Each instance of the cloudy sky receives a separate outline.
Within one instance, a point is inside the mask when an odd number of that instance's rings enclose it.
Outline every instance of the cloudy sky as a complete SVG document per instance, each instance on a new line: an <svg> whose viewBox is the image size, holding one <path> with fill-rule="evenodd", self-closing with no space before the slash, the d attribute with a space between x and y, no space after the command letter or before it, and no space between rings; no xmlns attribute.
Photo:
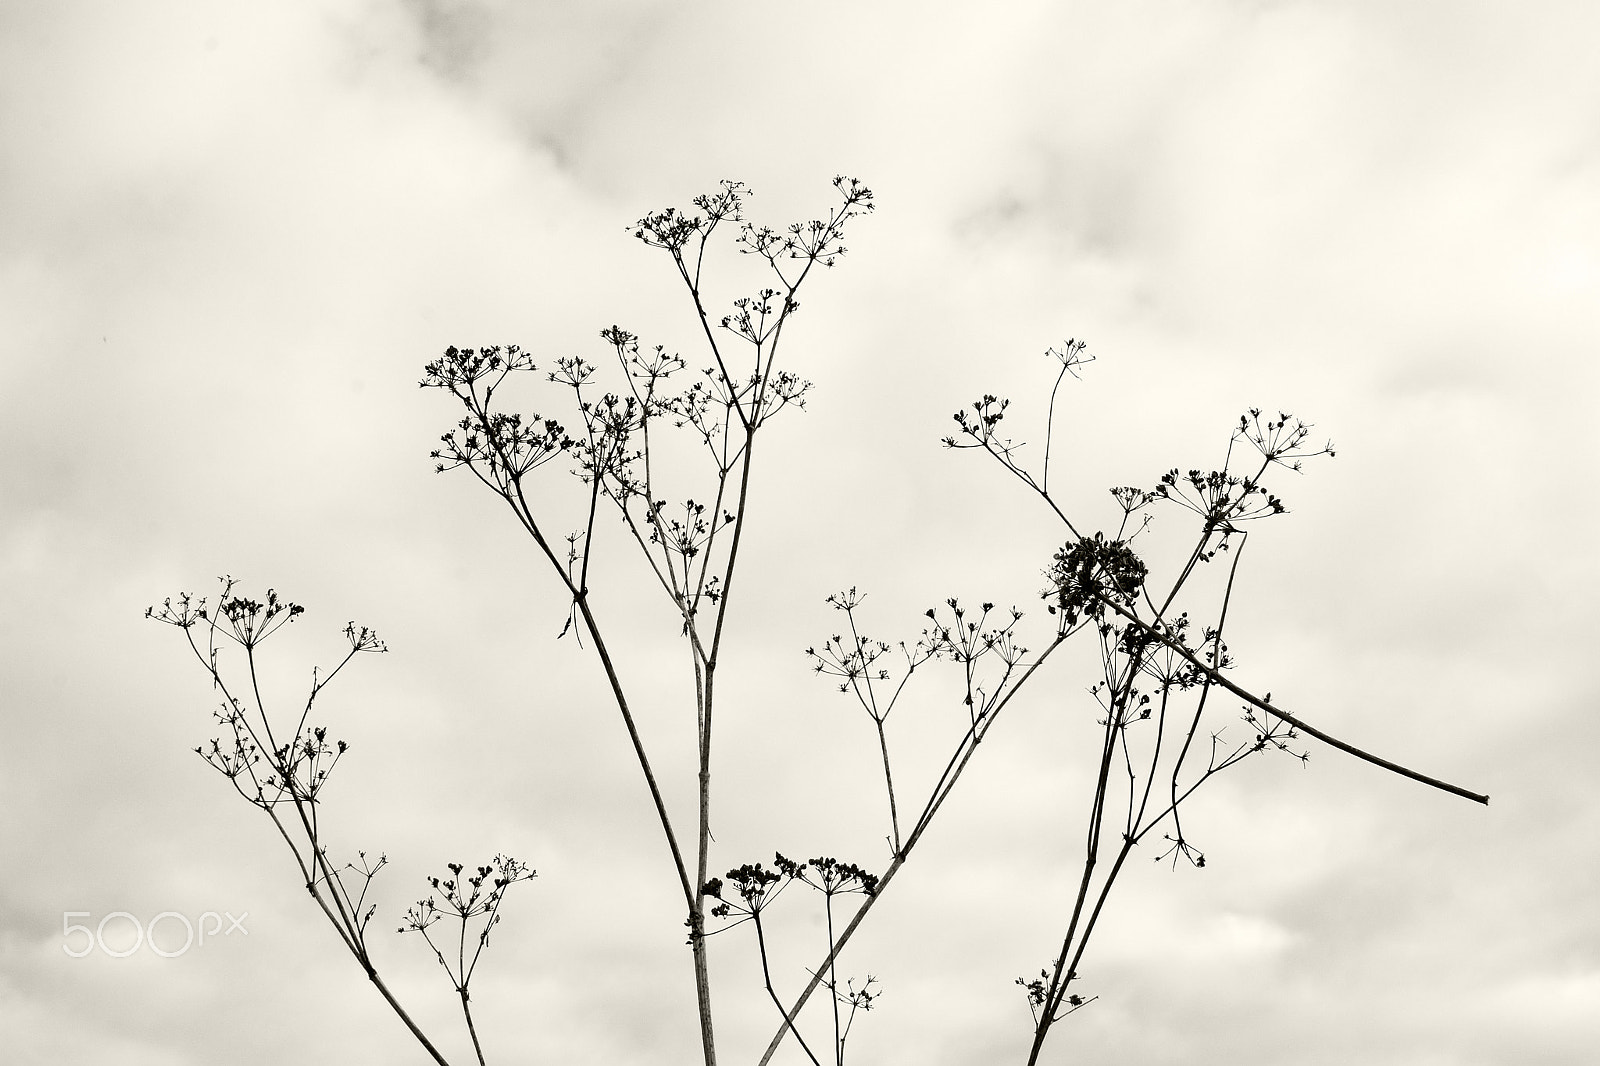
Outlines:
<svg viewBox="0 0 1600 1066"><path fill-rule="evenodd" d="M885 850L870 724L800 654L837 626L822 597L858 584L875 634L913 637L925 608L951 595L1036 609L1041 569L1065 534L994 465L938 447L956 407L987 391L1014 397L1018 438L1037 440L1053 345L1082 336L1097 357L1062 408L1058 484L1090 528L1115 521L1105 486L1152 483L1168 467L1214 466L1241 409L1291 409L1338 443L1339 455L1278 486L1292 511L1254 537L1230 624L1241 681L1332 733L1494 797L1484 809L1311 745L1311 762L1251 761L1204 793L1186 824L1209 857L1204 870L1135 864L1082 970L1097 1001L1054 1034L1050 1061L1251 1066L1578 1066L1600 1041L1600 873L1594 632L1600 249L1600 16L1586 3L719 3L396 0L272 4L13 2L0 5L0 614L0 856L0 1039L14 1063L159 1064L424 1061L313 909L271 827L192 754L214 732L208 679L143 608L227 573L309 607L272 652L285 677L336 657L347 618L375 626L393 653L357 662L318 705L352 747L323 812L336 855L386 852L376 925L390 927L444 864L510 851L534 864L473 987L481 1033L499 1062L687 1063L695 1053L692 993L673 876L589 651L557 637L567 605L506 513L463 475L436 477L425 454L456 414L419 372L447 344L521 343L541 358L606 355L596 331L613 323L702 360L668 261L630 239L627 222L735 178L753 188L752 215L780 223L826 211L835 173L861 177L879 199L796 319L791 365L817 384L807 411L774 421L759 472L719 733L715 866L827 852L881 869ZM1014 707L845 960L886 990L850 1037L854 1062L924 1064L1022 1061L1031 1023L1014 979L1052 958L1080 842L1095 728L1082 661L1056 663ZM628 598L638 573L618 551L604 587L672 803L690 800L683 651L658 603ZM62 914L157 916L245 915L246 930L179 955L67 956ZM754 981L749 940L713 940L724 1061L752 1063L774 1020ZM417 940L380 933L376 952L392 983L453 1055L467 1055L447 985ZM902 713L907 745L942 743L961 710L934 684ZM792 990L816 954L800 921L774 979ZM724 300L758 282L730 259L715 283Z"/></svg>

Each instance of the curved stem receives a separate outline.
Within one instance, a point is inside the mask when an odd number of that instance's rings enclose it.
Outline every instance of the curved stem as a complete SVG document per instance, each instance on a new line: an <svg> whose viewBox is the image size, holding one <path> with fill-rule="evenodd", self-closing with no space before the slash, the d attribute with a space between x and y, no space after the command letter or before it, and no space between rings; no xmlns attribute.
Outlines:
<svg viewBox="0 0 1600 1066"><path fill-rule="evenodd" d="M1346 753L1405 777L1455 795L1487 805L1489 797L1429 776L1361 749L1338 739L1277 708L1232 682L1212 667L1202 662L1186 647L1165 632L1150 627L1130 611L1111 601L1102 601L1177 653L1214 683L1244 700L1251 705L1298 730Z"/></svg>

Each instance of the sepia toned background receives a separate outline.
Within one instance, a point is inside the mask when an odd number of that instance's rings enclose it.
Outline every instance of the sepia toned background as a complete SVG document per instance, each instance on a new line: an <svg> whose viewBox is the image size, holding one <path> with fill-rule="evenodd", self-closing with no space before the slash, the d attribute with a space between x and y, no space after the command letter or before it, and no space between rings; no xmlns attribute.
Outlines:
<svg viewBox="0 0 1600 1066"><path fill-rule="evenodd" d="M271 649L287 705L312 664L334 661L347 618L376 627L392 654L356 662L317 706L351 748L323 810L336 858L386 853L375 925L390 928L444 865L513 852L540 872L514 892L473 991L490 1061L664 1063L694 1055L693 994L673 874L590 652L559 634L568 605L501 507L463 474L435 476L426 452L457 415L419 372L447 344L521 343L539 358L607 355L597 331L613 323L702 360L670 262L630 238L628 222L734 178L750 185L752 217L781 223L826 211L834 174L858 176L878 194L838 267L808 284L789 355L816 391L765 437L719 725L714 866L829 853L880 870L887 859L870 724L802 656L837 625L822 598L856 585L873 635L908 640L946 596L1018 605L1042 635L1041 572L1065 533L994 464L940 447L954 409L987 392L1012 397L1016 437L1039 445L1054 344L1085 337L1096 360L1065 396L1053 477L1090 529L1116 521L1107 488L1217 463L1241 409L1292 410L1339 450L1275 486L1292 511L1254 537L1230 624L1240 681L1335 735L1494 797L1485 809L1310 745L1311 760L1253 759L1202 793L1185 825L1209 859L1202 870L1139 862L1119 891L1081 975L1097 1001L1054 1032L1049 1061L1256 1066L1580 1066L1600 1040L1600 790L1593 676L1600 252L1600 17L1587 4L594 2L20 3L0 5L0 1041L13 1063L160 1064L424 1061L314 910L270 826L192 753L215 732L207 677L144 607L229 574L309 607ZM853 1061L894 1065L1022 1061L1031 1027L1016 979L1053 958L1072 891L1095 731L1084 660L1061 663L998 725L965 782L843 962L886 990L849 1038ZM643 573L615 536L597 595L613 616L671 802L692 799L686 659L661 603L628 595ZM247 914L239 931L177 955L67 956L62 915ZM713 941L724 1060L752 1063L775 1023L741 930ZM377 953L394 987L453 1054L467 1054L448 986L419 941L379 932ZM964 711L935 683L890 720L908 748L952 743ZM797 990L821 936L796 913L774 979ZM760 282L730 256L712 284L724 301ZM554 415L557 400L531 390L522 406Z"/></svg>

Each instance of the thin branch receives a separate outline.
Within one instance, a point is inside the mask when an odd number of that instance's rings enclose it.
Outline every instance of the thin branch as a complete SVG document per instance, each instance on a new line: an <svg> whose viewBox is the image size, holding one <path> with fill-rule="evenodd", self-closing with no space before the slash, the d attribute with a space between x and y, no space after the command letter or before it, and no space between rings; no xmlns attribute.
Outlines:
<svg viewBox="0 0 1600 1066"><path fill-rule="evenodd" d="M1275 707L1232 682L1215 669L1204 663L1179 641L1162 630L1149 626L1126 608L1110 600L1103 600L1104 603L1176 652L1213 682L1273 717L1341 751L1405 777L1455 795L1487 805L1489 797L1429 776L1361 749L1336 738Z"/></svg>

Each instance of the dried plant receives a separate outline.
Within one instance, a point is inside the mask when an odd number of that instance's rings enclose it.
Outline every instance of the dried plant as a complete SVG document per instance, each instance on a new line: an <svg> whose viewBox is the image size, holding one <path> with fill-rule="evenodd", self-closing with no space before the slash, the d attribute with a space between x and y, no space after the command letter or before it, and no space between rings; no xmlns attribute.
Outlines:
<svg viewBox="0 0 1600 1066"><path fill-rule="evenodd" d="M263 601L237 595L235 579L225 576L214 607L204 598L185 593L146 610L146 617L177 628L223 698L213 717L227 732L194 749L241 797L265 813L291 853L306 889L381 996L435 1062L448 1066L448 1060L395 996L379 972L366 935L378 905L367 900L374 878L388 862L386 855L372 861L360 850L356 861L339 866L330 859L321 817L325 785L350 746L343 739L329 741L327 726L310 724L312 711L323 691L357 655L388 651L372 630L349 622L343 631L349 649L326 675L313 667L309 689L298 714L280 718L264 695L260 646L305 611L269 589ZM423 932L444 913L461 919L464 938L468 918L487 918L470 960L458 955L458 966L450 971L480 1066L485 1061L468 1004L467 984L510 884L533 877L533 871L516 860L501 856L467 880L471 894L464 899L456 882L431 882L445 896L446 910L438 911L431 897L407 914L409 927ZM498 873L483 897L483 882L490 872ZM242 668L229 652L243 652Z"/></svg>
<svg viewBox="0 0 1600 1066"><path fill-rule="evenodd" d="M1078 339L1046 352L1054 366L1039 470L1023 465L1020 445L1001 434L1011 402L988 394L957 413L949 448L983 451L1060 521L1064 536L1053 556L1021 576L1046 609L1031 635L1021 609L946 599L907 640L881 641L863 631L863 596L855 587L826 599L841 619L836 632L805 651L813 670L857 703L872 725L887 853L880 873L831 857L744 864L710 877L718 695L750 505L758 435L779 412L803 406L811 386L790 357L791 321L813 273L843 258L845 229L874 207L870 189L842 176L826 217L774 229L746 220L747 189L733 181L694 201L694 211L660 210L631 226L635 238L669 259L704 349L696 364L615 324L599 332L606 358L558 357L543 372L521 346L451 347L427 365L420 385L450 394L462 415L432 455L437 471L467 470L512 512L569 605L566 626L603 674L667 845L692 957L702 1061L718 1061L709 941L741 929L752 938L777 1029L758 1061L764 1066L788 1040L812 1063L843 1065L851 1025L882 993L877 976L840 979L840 956L915 851L1003 714L1024 690L1040 687L1056 651L1075 636L1097 648L1101 672L1090 686L1094 742L1081 877L1068 907L1040 915L1059 930L1037 978L1018 978L1034 1025L1027 1062L1034 1064L1055 1024L1099 999L1080 990L1080 963L1133 849L1151 843L1157 861L1206 865L1181 808L1209 780L1261 752L1281 752L1306 761L1308 738L1467 799L1487 800L1331 737L1235 681L1226 632L1240 563L1255 523L1288 511L1269 481L1334 448L1311 443L1309 423L1252 409L1238 420L1218 469L1168 470L1147 487L1116 486L1103 529L1051 486L1062 385L1093 359ZM272 820L295 853L312 894L393 1008L437 1061L444 1061L380 982L365 948L364 890L382 863L333 870L317 834L318 793L346 746L305 725L314 698L356 652L384 650L366 629L348 628L350 655L313 688L295 731L283 740L258 701L241 703L224 687L217 654L218 635L243 647L254 688L254 647L301 611L269 594L265 605L234 598L228 581L217 617L186 596L151 615L180 628L226 698L218 717L233 735L199 752ZM620 669L614 622L591 596L591 579L603 569L634 595L664 600L693 690L697 788L692 811L670 810ZM499 857L472 872L458 863L406 914L402 931L421 932L451 981L482 1064L467 988L508 887L533 875L521 862ZM916 679L936 669L955 671L960 709L938 772L896 774L890 717L903 700L925 698ZM780 994L766 912L796 884L820 906L826 941L796 992ZM721 306L709 294L708 250L726 238L756 266L760 282ZM1145 559L1146 531L1163 511L1195 525L1191 544L1171 560ZM514 380L540 379L562 405L560 417L518 412L504 402ZM831 1038L819 1039L804 1009L818 988L826 990ZM458 924L453 941L430 932L445 917ZM340 876L361 878L353 900ZM602 527L620 528L623 554ZM193 631L203 621L209 634L203 649ZM621 570L630 554L644 567ZM279 816L286 799L296 819Z"/></svg>

